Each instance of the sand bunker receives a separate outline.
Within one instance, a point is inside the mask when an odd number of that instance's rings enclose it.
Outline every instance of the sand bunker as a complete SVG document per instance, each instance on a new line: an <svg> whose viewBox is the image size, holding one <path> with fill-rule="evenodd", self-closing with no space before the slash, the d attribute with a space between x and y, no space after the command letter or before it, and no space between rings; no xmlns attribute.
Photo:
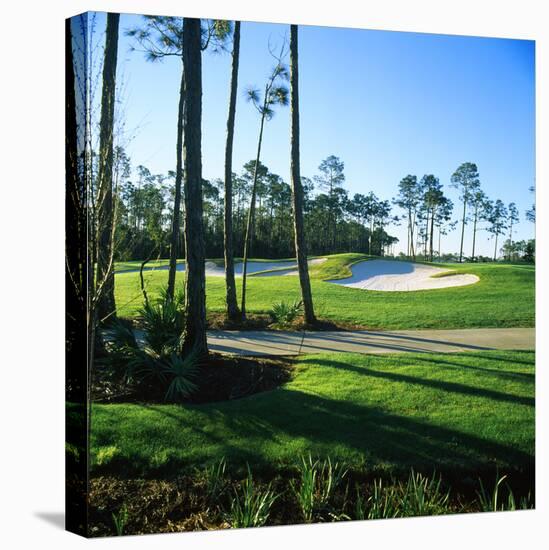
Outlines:
<svg viewBox="0 0 549 550"><path fill-rule="evenodd" d="M345 279L328 281L332 283L354 288L377 291L408 291L427 290L463 286L473 284L480 280L477 276L469 274L452 274L442 277L431 277L435 275L447 272L450 270L431 266L401 261L379 260L370 260L351 265L352 276Z"/></svg>
<svg viewBox="0 0 549 550"><path fill-rule="evenodd" d="M247 264L247 275L260 274L256 276L269 276L296 275L298 274L296 261L277 261L267 262L249 261ZM205 267L206 276L216 276L225 277L224 265L219 265L211 261L206 261ZM242 276L243 268L243 263L239 262L235 264L235 276ZM312 259L308 262L310 266L325 262L326 258ZM168 270L169 266L161 266L159 267L151 267L145 268L145 271L158 270ZM179 263L177 266L177 271L185 271L185 263ZM127 270L122 273L136 272L140 270ZM259 273L259 272L269 271L266 273Z"/></svg>
<svg viewBox="0 0 549 550"><path fill-rule="evenodd" d="M280 276L284 276L288 275L293 276L298 276L297 264L293 263L290 263L290 269L283 269L284 265L282 264L287 264L289 262L278 262L275 264L268 264L275 267L264 268L264 269L260 271L271 270L265 273L259 273L256 275L257 277ZM320 264L326 261L326 258L316 258L308 261L309 267Z"/></svg>

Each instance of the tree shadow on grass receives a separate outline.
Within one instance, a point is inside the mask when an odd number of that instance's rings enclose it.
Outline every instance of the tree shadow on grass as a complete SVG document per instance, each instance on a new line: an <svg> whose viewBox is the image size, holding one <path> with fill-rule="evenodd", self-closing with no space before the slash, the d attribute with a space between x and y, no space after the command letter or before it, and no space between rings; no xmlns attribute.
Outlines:
<svg viewBox="0 0 549 550"><path fill-rule="evenodd" d="M529 382L533 383L535 379L535 374L524 372L511 372L507 370L469 365L464 363L448 361L440 357L432 358L426 355L419 354L413 358L414 362L418 361L435 365L439 367L455 370L468 370L477 371L483 374L489 374L499 378L517 381ZM395 362L402 362L404 364L410 364L410 358L401 359L395 356ZM510 362L519 363L531 366L533 363L507 360ZM487 357L476 355L472 356L476 358L484 359ZM465 356L472 357L468 351Z"/></svg>
<svg viewBox="0 0 549 550"><path fill-rule="evenodd" d="M470 396L487 398L498 401L524 405L534 407L536 400L532 397L518 396L484 388L479 388L459 383L453 382L428 379L392 372L385 370L373 370L366 367L353 365L349 363L344 363L340 361L313 358L311 359L304 359L300 362L304 364L310 363L321 366L340 369L371 377L412 384L418 384L427 387Z"/></svg>
<svg viewBox="0 0 549 550"><path fill-rule="evenodd" d="M296 461L300 454L310 453L319 456L345 457L362 461L371 467L386 467L397 472L404 472L412 468L438 471L453 475L467 475L474 478L482 472L504 470L533 472L534 455L512 445L491 440L453 428L438 426L416 417L393 414L377 406L360 405L349 401L337 400L290 389L280 389L251 398L205 406L192 406L193 416L188 415L187 407L182 407L182 415L178 413L177 408L161 406L146 406L154 414L147 421L151 426L140 426L141 437L146 433L147 445L153 442L156 449L166 448L170 454L166 463L153 466L147 463L147 455L136 457L134 465L143 475L173 474L189 467L200 467L223 456L232 463L242 465L246 463L261 470L271 470L281 461ZM162 436L155 437L158 420L157 415L172 419L174 430L182 429L180 445L172 439L165 441ZM114 463L109 468L127 470L128 464ZM505 428L505 419L501 418L501 426ZM489 393L483 396L490 399L494 396Z"/></svg>
<svg viewBox="0 0 549 550"><path fill-rule="evenodd" d="M256 403L241 415L235 415L221 407L202 412L223 421L224 435L220 441L227 441L239 455L252 463L264 460L259 452L265 443L281 437L310 442L310 451L322 455L330 455L344 448L360 452L369 464L376 465L387 464L405 468L420 467L441 470L471 470L501 467L529 469L533 464L533 456L517 448L445 427L438 426L413 418L392 414L378 407L358 405L348 401L340 401L297 391L280 390L276 392L276 402L264 404ZM244 446L234 446L234 441L244 436L246 442Z"/></svg>

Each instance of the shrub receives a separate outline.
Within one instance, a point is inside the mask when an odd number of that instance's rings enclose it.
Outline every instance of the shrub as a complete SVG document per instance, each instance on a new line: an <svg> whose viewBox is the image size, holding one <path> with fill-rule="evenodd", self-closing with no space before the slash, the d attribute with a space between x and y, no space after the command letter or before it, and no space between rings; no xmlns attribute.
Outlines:
<svg viewBox="0 0 549 550"><path fill-rule="evenodd" d="M141 311L144 331L143 337L144 345L139 345L132 327L121 321L116 321L109 333L111 358L115 362L124 365L126 378L128 382L138 385L145 384L152 384L166 388L165 397L166 401L180 401L189 397L197 388L195 381L198 375L199 357L195 352L182 357L181 338L183 333L185 317L183 307L184 296L182 292L177 293L173 300L167 297L164 290L156 301L146 301Z"/></svg>
<svg viewBox="0 0 549 550"><path fill-rule="evenodd" d="M297 301L297 300L292 303L281 301L274 304L269 312L272 322L281 325L287 325L292 323L300 314L302 310L302 301Z"/></svg>
<svg viewBox="0 0 549 550"><path fill-rule="evenodd" d="M174 349L177 345L180 337L184 329L185 315L183 306L184 302L184 294L180 291L176 293L173 300L167 296L165 290L163 289L159 298L153 302L146 301L139 313L142 319L144 332L144 338L148 346L153 349L156 353L161 353L167 348Z"/></svg>

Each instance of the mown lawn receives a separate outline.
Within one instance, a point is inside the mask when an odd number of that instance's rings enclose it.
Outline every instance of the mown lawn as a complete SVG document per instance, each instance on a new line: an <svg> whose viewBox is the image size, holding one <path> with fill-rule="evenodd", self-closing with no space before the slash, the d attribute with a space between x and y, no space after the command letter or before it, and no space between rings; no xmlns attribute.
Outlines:
<svg viewBox="0 0 549 550"><path fill-rule="evenodd" d="M466 472L475 479L480 470L531 469L534 455L534 352L488 351L447 354L407 354L387 356L345 354L323 354L298 358L293 380L283 387L237 400L201 405L97 404L93 406L92 449L92 471L142 476L173 475L188 468L201 467L224 456L234 464L270 468L295 463L302 454L329 456L375 470L401 472L411 468L455 473Z"/></svg>
<svg viewBox="0 0 549 550"><path fill-rule="evenodd" d="M481 279L478 283L464 287L410 292L379 292L348 288L325 281L350 276L349 264L368 258L361 254L342 254L329 257L325 263L315 266L311 270L313 298L318 316L324 319L375 329L466 328L473 327L523 327L534 326L534 294L535 270L533 266L502 264L442 264L453 271L475 274ZM250 313L267 313L274 302L282 300L292 301L300 297L298 278L289 276L271 277L250 277L248 279L247 308ZM116 298L119 316L136 317L142 302L138 273L117 273L116 278ZM222 312L225 308L225 286L223 277L207 277L207 307L209 312ZM149 295L155 295L167 282L167 271L146 271L145 277ZM183 285L184 272L177 272L177 281ZM237 290L240 294L241 279L237 278Z"/></svg>

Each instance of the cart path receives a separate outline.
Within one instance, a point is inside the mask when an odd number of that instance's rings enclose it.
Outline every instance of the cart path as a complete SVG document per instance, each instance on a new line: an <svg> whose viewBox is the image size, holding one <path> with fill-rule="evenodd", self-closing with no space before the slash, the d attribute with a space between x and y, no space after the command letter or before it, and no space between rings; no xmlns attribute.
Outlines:
<svg viewBox="0 0 549 550"><path fill-rule="evenodd" d="M210 351L243 355L292 355L300 353L348 352L359 353L439 352L479 351L484 350L526 350L535 348L535 328L475 328L475 329L395 331L313 331L300 332L280 331L208 331L208 343Z"/></svg>

